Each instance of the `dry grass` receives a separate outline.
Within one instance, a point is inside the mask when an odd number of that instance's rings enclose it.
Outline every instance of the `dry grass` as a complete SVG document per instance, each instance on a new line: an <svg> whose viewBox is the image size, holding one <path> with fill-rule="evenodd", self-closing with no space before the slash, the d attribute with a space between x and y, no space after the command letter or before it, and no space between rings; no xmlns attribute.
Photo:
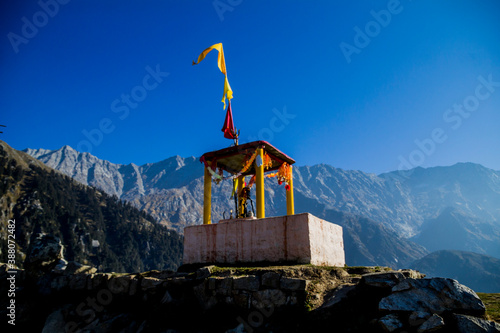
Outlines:
<svg viewBox="0 0 500 333"><path fill-rule="evenodd" d="M500 293L477 293L485 305L487 314L490 320L493 320L499 323L500 323Z"/></svg>

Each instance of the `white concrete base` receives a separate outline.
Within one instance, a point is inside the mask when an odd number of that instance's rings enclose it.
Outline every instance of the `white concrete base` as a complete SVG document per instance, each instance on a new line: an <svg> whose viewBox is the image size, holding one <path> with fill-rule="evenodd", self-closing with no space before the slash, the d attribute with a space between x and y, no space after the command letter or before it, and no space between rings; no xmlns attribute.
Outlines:
<svg viewBox="0 0 500 333"><path fill-rule="evenodd" d="M223 223L203 225L189 226L184 229L184 247L183 264L230 264L266 262L271 263L290 263L309 264L324 266L345 266L344 246L342 232L342 227L318 218L308 213L289 216L272 217L260 219L227 220Z"/></svg>

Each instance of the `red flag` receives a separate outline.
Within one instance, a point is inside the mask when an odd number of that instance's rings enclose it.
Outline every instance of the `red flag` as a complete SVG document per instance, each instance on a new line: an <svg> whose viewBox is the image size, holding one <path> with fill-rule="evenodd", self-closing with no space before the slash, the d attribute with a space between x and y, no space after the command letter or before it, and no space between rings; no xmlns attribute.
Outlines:
<svg viewBox="0 0 500 333"><path fill-rule="evenodd" d="M226 115L223 127L221 131L224 132L224 137L228 139L235 139L235 130L233 120L230 100L228 100L228 106Z"/></svg>

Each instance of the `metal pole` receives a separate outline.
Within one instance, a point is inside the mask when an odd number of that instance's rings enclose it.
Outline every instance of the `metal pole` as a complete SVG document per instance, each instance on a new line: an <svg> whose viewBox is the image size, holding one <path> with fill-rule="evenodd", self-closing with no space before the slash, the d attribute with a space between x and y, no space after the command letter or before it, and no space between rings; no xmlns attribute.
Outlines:
<svg viewBox="0 0 500 333"><path fill-rule="evenodd" d="M204 192L203 213L203 224L211 224L211 175L207 167L205 167L204 172Z"/></svg>

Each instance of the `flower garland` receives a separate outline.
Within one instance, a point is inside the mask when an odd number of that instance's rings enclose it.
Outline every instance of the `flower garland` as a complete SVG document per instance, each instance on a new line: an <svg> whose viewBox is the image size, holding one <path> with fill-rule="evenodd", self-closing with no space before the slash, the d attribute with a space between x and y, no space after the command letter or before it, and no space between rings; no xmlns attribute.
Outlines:
<svg viewBox="0 0 500 333"><path fill-rule="evenodd" d="M288 183L291 181L292 175L292 170L289 164L285 162L280 166L280 167L278 170L278 184L280 185L284 182Z"/></svg>
<svg viewBox="0 0 500 333"><path fill-rule="evenodd" d="M266 170L267 170L272 167L272 160L270 156L266 153L264 153L263 165L265 169Z"/></svg>
<svg viewBox="0 0 500 333"><path fill-rule="evenodd" d="M227 177L223 177L223 170L220 166L217 170L217 161L215 160L212 161L212 166L208 164L208 162L203 159L199 161L204 163L209 172L214 179L215 184L219 184L223 180L232 180L239 177L249 169L255 160L258 154L257 148L252 155L248 158L246 158L242 170L237 173ZM279 168L277 172L271 173L263 176L266 178L270 178L277 177L278 183L280 186L284 181L286 184L286 190L290 189L289 183L291 182L292 176L292 170L291 166L287 162L283 162ZM263 165L266 170L272 167L272 160L270 156L265 152L263 161ZM252 187L255 182L256 177L257 176L253 175L250 180L248 187ZM214 169L211 167L214 166Z"/></svg>
<svg viewBox="0 0 500 333"><path fill-rule="evenodd" d="M214 181L218 184L223 180L231 180L239 177L249 169L254 161L258 154L258 150L254 150L256 151L251 155L251 157L245 161L244 166L242 170L236 174L227 177L223 177L223 170L219 167L218 173L216 173L208 163L204 159L200 161L205 164L205 166L208 170L211 175L211 176L215 178ZM215 167L216 165L216 160L215 159L212 163Z"/></svg>

